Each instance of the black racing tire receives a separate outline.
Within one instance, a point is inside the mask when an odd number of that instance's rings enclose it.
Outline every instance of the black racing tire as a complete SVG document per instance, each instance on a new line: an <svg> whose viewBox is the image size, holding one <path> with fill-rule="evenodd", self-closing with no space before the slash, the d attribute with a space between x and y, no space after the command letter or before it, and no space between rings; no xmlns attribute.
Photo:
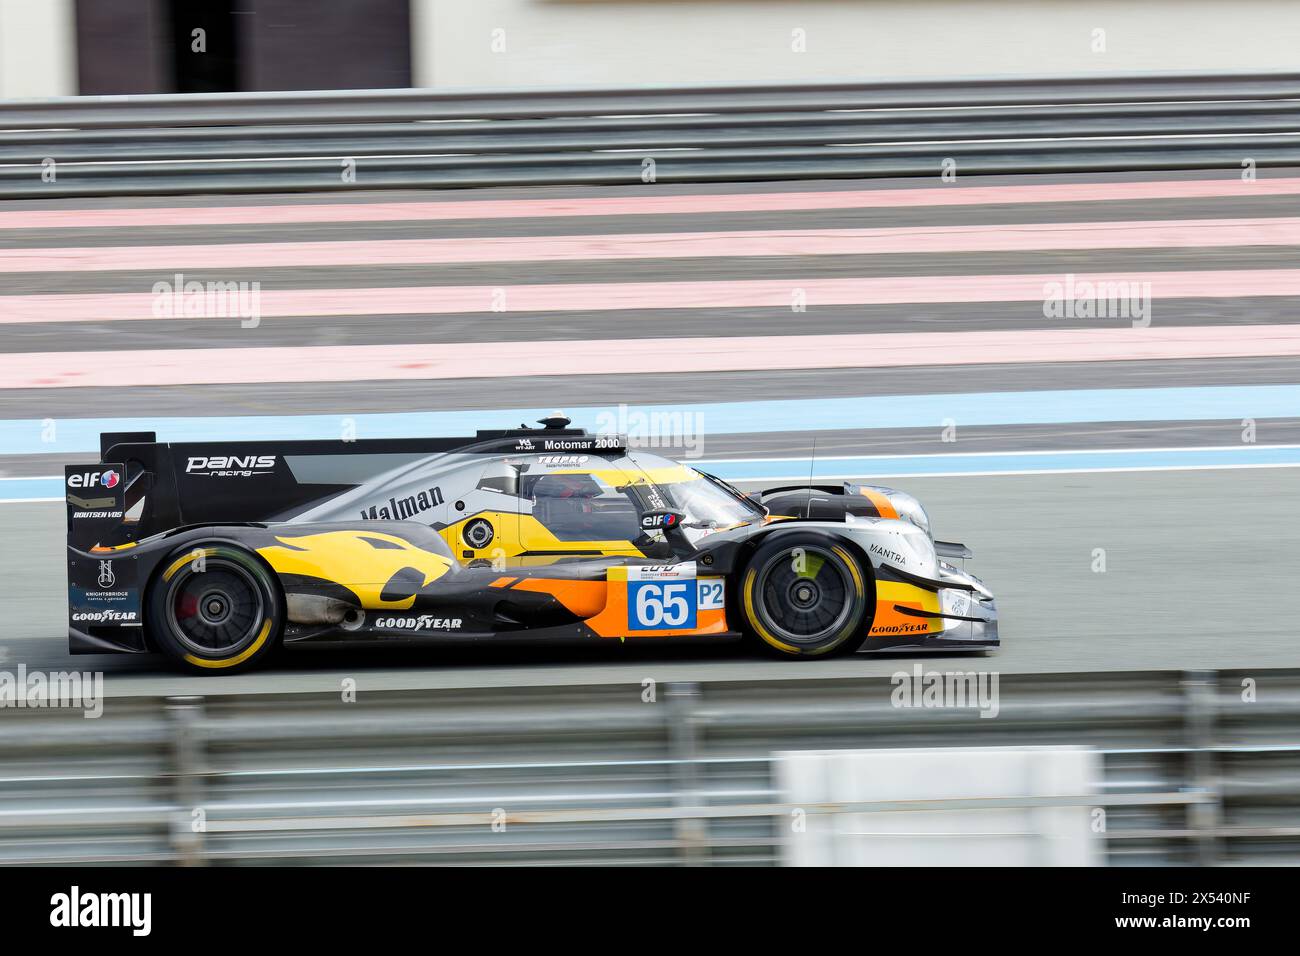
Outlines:
<svg viewBox="0 0 1300 956"><path fill-rule="evenodd" d="M874 616L874 579L869 565L860 559L851 545L835 536L813 532L789 532L770 536L754 553L741 572L738 588L742 622L750 643L772 655L788 658L824 658L854 651L864 643Z"/></svg>
<svg viewBox="0 0 1300 956"><path fill-rule="evenodd" d="M199 541L173 553L159 567L146 598L148 635L153 646L185 670L196 673L225 674L247 670L263 663L279 644L285 619L283 594L274 575L255 553L233 543Z"/></svg>

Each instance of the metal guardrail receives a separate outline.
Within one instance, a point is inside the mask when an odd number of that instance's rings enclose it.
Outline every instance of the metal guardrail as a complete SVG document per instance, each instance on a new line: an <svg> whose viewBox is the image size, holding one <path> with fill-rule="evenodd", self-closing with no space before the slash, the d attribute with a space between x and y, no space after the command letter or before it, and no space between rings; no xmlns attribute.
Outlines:
<svg viewBox="0 0 1300 956"><path fill-rule="evenodd" d="M810 814L1040 805L1104 807L1106 854L1112 865L1188 863L1300 863L1300 670L1231 673L1001 675L1000 714L989 720L968 709L895 709L887 678L666 684L647 703L644 685L367 692L363 673L352 704L339 693L165 699L109 698L102 718L85 720L78 711L0 710L0 864L146 861L160 863L352 862L521 863L777 863L793 809L773 783L773 751L888 747L1086 745L1102 752L1104 773L1093 794L1071 798L826 804L804 809ZM1255 700L1242 699L1245 679L1255 682Z"/></svg>
<svg viewBox="0 0 1300 956"><path fill-rule="evenodd" d="M1207 168L1238 170L1247 158L1259 166L1300 165L1300 74L1282 74L1172 74L658 89L442 93L422 90L72 98L0 102L0 197L446 187L501 185L640 183L651 159L657 183L937 175L949 159L960 174ZM343 178L344 164L353 164L355 181Z"/></svg>

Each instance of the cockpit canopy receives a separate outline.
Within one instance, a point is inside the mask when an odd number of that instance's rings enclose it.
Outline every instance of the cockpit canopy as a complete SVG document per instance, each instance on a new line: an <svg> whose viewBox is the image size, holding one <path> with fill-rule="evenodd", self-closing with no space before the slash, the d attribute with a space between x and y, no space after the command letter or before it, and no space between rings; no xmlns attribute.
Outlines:
<svg viewBox="0 0 1300 956"><path fill-rule="evenodd" d="M519 474L518 495L532 506L532 515L560 540L633 541L640 536L639 515L652 510L674 510L684 514L683 528L693 540L721 528L732 527L765 517L764 509L724 483L687 466L650 454L632 451L619 458L580 456L526 456L510 460Z"/></svg>

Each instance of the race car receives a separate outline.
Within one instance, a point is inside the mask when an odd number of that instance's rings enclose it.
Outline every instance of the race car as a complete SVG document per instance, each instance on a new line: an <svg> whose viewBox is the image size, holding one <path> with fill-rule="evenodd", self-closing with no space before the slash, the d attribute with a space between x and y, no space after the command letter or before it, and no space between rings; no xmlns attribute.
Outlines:
<svg viewBox="0 0 1300 956"><path fill-rule="evenodd" d="M979 579L945 560L971 557L966 546L933 541L925 509L909 494L874 485L801 485L748 494L703 471L629 446L622 436L590 435L557 412L529 428L480 431L472 438L159 444L152 433L101 434L100 462L66 467L70 652L75 654L160 653L195 673L227 673L264 663L275 650L322 644L353 645L541 641L746 640L759 649L791 659L821 658L855 651L985 649L999 644L994 596Z"/></svg>

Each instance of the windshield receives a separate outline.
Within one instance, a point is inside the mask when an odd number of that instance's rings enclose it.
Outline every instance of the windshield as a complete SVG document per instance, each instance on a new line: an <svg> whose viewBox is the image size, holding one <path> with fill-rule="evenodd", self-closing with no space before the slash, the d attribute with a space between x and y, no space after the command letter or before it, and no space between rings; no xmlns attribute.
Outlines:
<svg viewBox="0 0 1300 956"><path fill-rule="evenodd" d="M736 497L723 487L700 474L700 477L671 485L667 490L679 510L685 514L688 525L705 525L711 527L721 527L747 523L762 516L762 512L756 507Z"/></svg>
<svg viewBox="0 0 1300 956"><path fill-rule="evenodd" d="M649 507L679 510L685 517L684 526L689 530L711 531L761 520L766 514L765 510L719 480L688 467L665 461L660 465L656 460L646 460L639 455L638 469L628 471Z"/></svg>

